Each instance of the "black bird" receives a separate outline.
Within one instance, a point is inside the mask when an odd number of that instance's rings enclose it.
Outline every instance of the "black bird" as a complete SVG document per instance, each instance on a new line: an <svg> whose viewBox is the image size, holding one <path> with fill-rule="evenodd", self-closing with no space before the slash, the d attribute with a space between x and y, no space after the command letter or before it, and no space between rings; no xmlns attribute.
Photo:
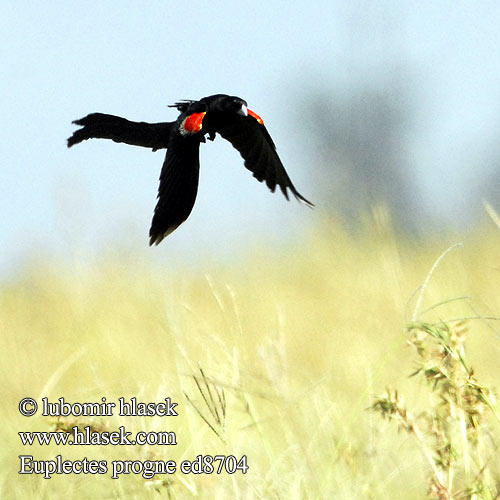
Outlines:
<svg viewBox="0 0 500 500"><path fill-rule="evenodd" d="M246 168L250 170L258 181L264 181L273 193L278 185L288 201L288 189L299 200L311 207L314 205L297 191L286 172L277 152L274 144L261 118L247 107L247 103L241 98L224 94L217 94L197 100L185 100L171 105L181 112L176 121L151 124L143 122L133 122L120 117L99 113L93 113L72 123L81 126L67 141L68 148L90 138L102 138L132 145L150 148L154 151L167 148L165 160L161 171L157 205L155 209L150 232L150 245L158 244L188 218L193 208L197 192L199 173L199 144L205 141L206 134L213 142L217 133L230 142L241 154Z"/></svg>

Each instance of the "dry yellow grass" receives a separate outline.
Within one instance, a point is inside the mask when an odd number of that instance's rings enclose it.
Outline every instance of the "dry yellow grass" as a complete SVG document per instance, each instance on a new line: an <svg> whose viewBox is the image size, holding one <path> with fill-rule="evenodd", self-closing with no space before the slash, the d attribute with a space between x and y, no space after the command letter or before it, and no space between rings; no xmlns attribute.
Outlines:
<svg viewBox="0 0 500 500"><path fill-rule="evenodd" d="M368 408L386 387L396 388L416 407L428 398L428 388L408 378L415 367L414 351L407 345L406 325L412 318L418 298L418 289L441 252L462 239L452 234L419 244L397 239L382 213L370 221L369 228L353 237L334 223L326 223L297 248L261 250L232 264L201 272L151 268L144 256L107 259L84 272L63 273L48 263L26 271L25 277L0 289L2 344L0 367L2 374L0 498L101 498L312 499L419 499L426 496L430 471L419 444ZM115 401L121 396L155 403L169 397L178 404L179 417L98 417L91 422L96 429L165 430L177 432L177 446L124 446L120 447L22 446L18 431L49 431L55 420L38 415L29 418L19 415L18 402L25 396L71 401ZM419 320L432 322L457 318L500 315L500 232L495 227L462 240L464 245L449 252L432 275L417 311ZM131 460L193 460L198 454L248 456L249 473L157 476L150 482L135 474L112 480L109 475L55 475L49 480L33 475L18 475L20 454L28 454L39 460L62 455L64 459ZM499 388L500 323L493 320L470 319L466 349L477 378L486 385ZM491 421L492 443L500 439L500 425ZM83 426L90 422L82 416L77 422Z"/></svg>

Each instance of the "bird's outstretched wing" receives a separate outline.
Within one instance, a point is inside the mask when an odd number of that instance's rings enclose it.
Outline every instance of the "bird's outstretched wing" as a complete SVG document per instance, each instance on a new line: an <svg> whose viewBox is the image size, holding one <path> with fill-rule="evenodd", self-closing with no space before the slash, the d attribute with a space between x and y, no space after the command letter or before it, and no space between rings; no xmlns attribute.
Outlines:
<svg viewBox="0 0 500 500"><path fill-rule="evenodd" d="M112 139L115 142L150 148L154 151L160 149L167 148L168 144L175 122L156 123L152 124L144 122L134 122L117 116L100 113L92 113L83 118L74 121L73 123L82 127L74 132L72 136L67 140L68 148L83 141L92 138Z"/></svg>
<svg viewBox="0 0 500 500"><path fill-rule="evenodd" d="M183 137L180 133L176 133L171 138L160 176L160 183L157 202L150 231L150 245L158 244L188 218L194 205L197 193L199 174L199 153L200 137L197 135L193 137Z"/></svg>
<svg viewBox="0 0 500 500"><path fill-rule="evenodd" d="M285 196L289 200L288 189L299 200L311 207L315 206L299 193L290 179L277 153L274 143L260 117L250 110L248 116L234 114L219 122L215 129L222 137L230 142L239 152L244 160L245 167L252 172L254 177L260 182L264 181L273 193L278 185Z"/></svg>

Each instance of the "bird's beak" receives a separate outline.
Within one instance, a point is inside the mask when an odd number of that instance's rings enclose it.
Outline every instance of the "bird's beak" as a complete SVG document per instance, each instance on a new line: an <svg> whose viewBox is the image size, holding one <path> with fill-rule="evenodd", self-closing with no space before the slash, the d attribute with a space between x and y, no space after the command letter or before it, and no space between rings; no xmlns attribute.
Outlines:
<svg viewBox="0 0 500 500"><path fill-rule="evenodd" d="M238 110L237 114L239 114L246 117L247 115L248 117L248 113L247 106L243 104L242 104L241 108Z"/></svg>

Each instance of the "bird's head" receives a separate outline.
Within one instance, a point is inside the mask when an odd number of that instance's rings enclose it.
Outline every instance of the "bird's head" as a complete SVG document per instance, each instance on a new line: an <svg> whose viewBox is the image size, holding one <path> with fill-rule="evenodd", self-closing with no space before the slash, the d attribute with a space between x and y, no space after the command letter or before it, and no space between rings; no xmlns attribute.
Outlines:
<svg viewBox="0 0 500 500"><path fill-rule="evenodd" d="M203 99L200 101L206 101L209 108L209 112L236 113L243 116L247 116L248 114L247 104L245 100L235 96L231 96L224 94L218 94Z"/></svg>

